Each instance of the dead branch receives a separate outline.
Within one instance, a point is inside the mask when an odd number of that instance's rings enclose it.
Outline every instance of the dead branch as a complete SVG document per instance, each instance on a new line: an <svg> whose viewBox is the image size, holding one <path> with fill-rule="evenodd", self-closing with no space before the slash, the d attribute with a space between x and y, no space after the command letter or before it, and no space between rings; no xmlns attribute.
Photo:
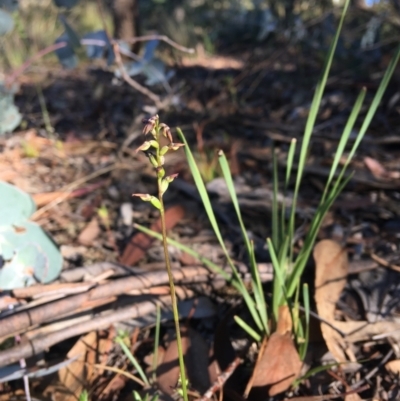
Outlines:
<svg viewBox="0 0 400 401"><path fill-rule="evenodd" d="M145 87L141 85L130 77L126 70L124 65L120 54L119 45L114 41L113 46L115 56L115 60L117 64L122 77L126 82L136 90L144 95L153 101L157 108L160 109L163 107L163 103L161 102L160 97Z"/></svg>
<svg viewBox="0 0 400 401"><path fill-rule="evenodd" d="M33 325L44 323L56 318L69 312L77 310L86 302L98 300L102 298L115 296L127 293L135 289L142 289L162 285L168 283L168 276L166 271L157 271L139 275L117 279L106 283L98 285L87 292L75 295L43 305L19 312L2 319L0 327L0 338L14 334L19 333ZM197 266L173 271L175 282L180 283L183 279L198 276L208 276L208 270L203 267Z"/></svg>
<svg viewBox="0 0 400 401"><path fill-rule="evenodd" d="M203 396L199 401L204 401L211 400L216 393L221 390L225 383L233 373L235 370L243 361L240 357L236 357L232 363L230 363L226 370L219 375L217 379L209 389Z"/></svg>
<svg viewBox="0 0 400 401"><path fill-rule="evenodd" d="M167 305L170 300L170 296L168 295L153 301L146 301L127 307L116 310L110 310L107 314L72 326L38 338L20 344L0 353L0 366L5 366L16 362L23 358L27 358L44 351L50 347L62 341L94 330L105 329L111 325L126 320L141 317L155 311L157 302L163 305Z"/></svg>

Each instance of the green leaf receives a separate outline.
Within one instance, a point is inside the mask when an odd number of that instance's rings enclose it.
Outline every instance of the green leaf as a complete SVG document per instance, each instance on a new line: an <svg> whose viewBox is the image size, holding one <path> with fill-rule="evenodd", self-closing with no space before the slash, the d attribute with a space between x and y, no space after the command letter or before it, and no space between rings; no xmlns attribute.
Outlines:
<svg viewBox="0 0 400 401"><path fill-rule="evenodd" d="M28 219L36 210L36 206L31 196L17 187L2 181L0 181L0 226L6 226L17 225Z"/></svg>
<svg viewBox="0 0 400 401"><path fill-rule="evenodd" d="M336 33L330 47L321 78L320 78L315 91L306 125L300 152L299 160L292 206L289 225L293 228L294 226L295 214L298 196L305 166L311 137L314 127L323 94L326 84L333 58L344 20L350 1L346 0Z"/></svg>
<svg viewBox="0 0 400 401"><path fill-rule="evenodd" d="M21 124L22 117L14 103L14 95L16 88L7 89L4 85L0 80L0 135L6 133L11 132ZM0 31L1 29L1 20L0 22Z"/></svg>
<svg viewBox="0 0 400 401"><path fill-rule="evenodd" d="M255 322L259 329L263 331L264 325L260 318L254 302L243 282L231 258L223 240L207 191L200 172L192 153L184 136L181 130L177 128L178 134L185 145L185 151L189 166L191 171L197 188L211 225L230 266L232 270L236 283Z"/></svg>
<svg viewBox="0 0 400 401"><path fill-rule="evenodd" d="M115 340L117 344L119 344L124 353L129 360L137 371L142 381L148 386L150 385L149 381L145 373L137 360L133 355L127 346L122 338L118 337Z"/></svg>
<svg viewBox="0 0 400 401"><path fill-rule="evenodd" d="M310 306L309 289L307 283L303 283L303 301L305 317L305 334L304 343L300 345L299 355L301 360L304 360L307 350L309 341L310 323Z"/></svg>
<svg viewBox="0 0 400 401"><path fill-rule="evenodd" d="M240 226L243 240L244 240L249 258L252 278L252 285L254 293L254 297L258 312L260 316L264 329L265 333L269 332L267 312L267 308L265 300L264 293L255 258L254 248L248 236L242 217L233 181L228 162L223 152L219 151L219 161L221 169L238 219Z"/></svg>
<svg viewBox="0 0 400 401"><path fill-rule="evenodd" d="M0 270L0 289L10 289L19 288L31 285L38 282L43 283L48 283L54 280L59 276L62 266L62 257L58 249L54 243L36 223L27 221L18 224L18 227L12 226L2 226L0 229L0 255L7 261Z"/></svg>
<svg viewBox="0 0 400 401"><path fill-rule="evenodd" d="M262 338L257 332L244 321L238 316L236 314L234 317L235 322L252 337L255 341L260 342Z"/></svg>
<svg viewBox="0 0 400 401"><path fill-rule="evenodd" d="M87 390L83 390L79 397L79 401L87 401L89 400L89 396Z"/></svg>

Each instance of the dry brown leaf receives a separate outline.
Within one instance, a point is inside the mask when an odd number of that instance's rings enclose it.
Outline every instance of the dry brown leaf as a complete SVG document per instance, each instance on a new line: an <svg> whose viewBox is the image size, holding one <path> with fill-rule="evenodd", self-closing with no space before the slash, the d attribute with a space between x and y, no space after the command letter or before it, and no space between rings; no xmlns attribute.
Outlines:
<svg viewBox="0 0 400 401"><path fill-rule="evenodd" d="M284 305L279 307L277 327L276 332L280 334L285 334L292 331L292 325L293 327L291 315L288 305Z"/></svg>
<svg viewBox="0 0 400 401"><path fill-rule="evenodd" d="M395 171L389 171L380 163L377 160L370 157L364 157L364 162L367 167L375 178L381 180L399 179L400 177L400 176L399 172Z"/></svg>
<svg viewBox="0 0 400 401"><path fill-rule="evenodd" d="M34 201L38 207L41 207L59 199L67 199L72 196L71 195L71 194L65 192L59 191L57 192L53 192L39 193L32 195Z"/></svg>
<svg viewBox="0 0 400 401"><path fill-rule="evenodd" d="M83 390L88 387L89 381L88 372L86 362L87 355L90 349L96 349L97 336L95 332L91 332L80 339L77 342L68 353L68 358L79 357L67 366L59 370L58 375L60 381L64 387L56 391L55 398L58 401L76 401Z"/></svg>
<svg viewBox="0 0 400 401"><path fill-rule="evenodd" d="M156 375L157 377L157 382L158 386L163 393L170 395L172 395L175 391L179 376L179 371L178 354L177 343L175 339L169 343L169 345L165 351L162 364L158 366ZM186 327L182 327L181 329L182 351L185 356L189 347L189 338L188 333Z"/></svg>
<svg viewBox="0 0 400 401"><path fill-rule="evenodd" d="M302 364L297 350L294 344L291 331L292 327L292 320L288 306L280 306L277 331L271 335L267 342L264 352L258 360L253 373L252 384L251 398L255 397L265 399L266 395L273 396L278 394L288 389L300 372Z"/></svg>
<svg viewBox="0 0 400 401"><path fill-rule="evenodd" d="M316 268L315 279L315 298L317 310L320 317L330 322L334 325L334 317L336 304L346 283L348 272L348 260L346 251L337 243L331 240L322 240L314 247L314 256ZM328 325L321 323L321 331L327 346L329 350L338 362L345 362L347 359L344 350L346 348L345 343L340 334Z"/></svg>
<svg viewBox="0 0 400 401"><path fill-rule="evenodd" d="M207 390L211 383L208 372L209 358L209 349L203 338L194 330L183 326L181 329L182 344L188 379L194 389L202 393ZM175 392L179 376L179 372L178 353L176 340L172 340L165 352L162 364L157 367L157 383L161 391L166 394L171 395Z"/></svg>
<svg viewBox="0 0 400 401"><path fill-rule="evenodd" d="M145 254L145 253L150 246L154 239L151 237L143 233L139 233L132 237L130 241L127 245L120 259L120 263L127 266L132 266L136 264ZM174 206L166 210L165 215L167 230L173 228L184 217L185 211L183 207L179 205ZM161 232L161 220L159 219L151 226L151 230Z"/></svg>
<svg viewBox="0 0 400 401"><path fill-rule="evenodd" d="M399 375L400 373L400 360L393 360L391 361L390 361L385 364L385 367L387 371L396 375Z"/></svg>
<svg viewBox="0 0 400 401"><path fill-rule="evenodd" d="M78 242L83 245L88 246L92 245L94 240L99 236L100 232L100 228L99 223L97 217L94 217L85 227L81 232L78 237Z"/></svg>
<svg viewBox="0 0 400 401"><path fill-rule="evenodd" d="M362 399L357 393L353 393L351 394L347 394L345 397L345 401L362 401Z"/></svg>
<svg viewBox="0 0 400 401"><path fill-rule="evenodd" d="M10 168L4 169L0 167L0 180L12 183L17 176L18 178L19 173L16 171ZM3 165L1 164L0 164L1 167Z"/></svg>
<svg viewBox="0 0 400 401"><path fill-rule="evenodd" d="M256 367L251 395L251 399L260 395L265 399L266 395L273 396L287 390L299 374L302 364L298 353L293 341L291 333L281 334L276 332L271 335L269 339L263 355Z"/></svg>
<svg viewBox="0 0 400 401"><path fill-rule="evenodd" d="M370 157L364 157L364 162L366 166L370 171L375 178L380 179L387 179L387 172L385 168L377 160Z"/></svg>

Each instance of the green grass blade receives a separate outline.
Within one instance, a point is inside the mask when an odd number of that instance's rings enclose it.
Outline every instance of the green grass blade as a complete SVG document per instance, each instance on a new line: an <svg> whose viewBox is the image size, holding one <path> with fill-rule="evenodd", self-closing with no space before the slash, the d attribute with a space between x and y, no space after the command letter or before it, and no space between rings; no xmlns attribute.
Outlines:
<svg viewBox="0 0 400 401"><path fill-rule="evenodd" d="M88 401L89 399L89 395L87 391L88 390L83 390L79 396L79 401Z"/></svg>
<svg viewBox="0 0 400 401"><path fill-rule="evenodd" d="M301 147L298 165L292 208L291 207L290 221L289 225L290 229L294 231L294 221L298 195L304 170L311 137L314 127L321 101L332 63L334 54L347 10L350 2L350 0L346 0L344 6L337 30L330 47L322 75L317 85L312 102L309 115L306 124L303 140Z"/></svg>
<svg viewBox="0 0 400 401"><path fill-rule="evenodd" d="M356 100L349 118L347 122L342 135L340 139L336 153L333 161L325 188L324 194L321 200L321 204L324 200L326 195L329 188L334 177L341 158L344 152L355 123L361 109L366 94L366 90L367 89L363 88Z"/></svg>
<svg viewBox="0 0 400 401"><path fill-rule="evenodd" d="M228 162L224 153L220 150L219 155L219 161L222 172L237 216L241 230L243 239L245 243L247 251L249 257L252 280L254 295L258 311L262 320L265 332L268 332L268 323L266 303L262 286L255 258L254 247L249 238L243 221L234 185Z"/></svg>
<svg viewBox="0 0 400 401"><path fill-rule="evenodd" d="M283 272L286 267L279 264L279 261L274 249L272 242L269 237L267 240L268 247L270 254L273 266L274 272L273 291L272 298L272 306L275 322L277 321L278 317L279 306L281 305L282 299L284 299L287 301L285 281Z"/></svg>
<svg viewBox="0 0 400 401"><path fill-rule="evenodd" d="M289 149L288 154L286 167L285 184L285 191L287 190L291 177L295 152L297 142L297 138L292 138Z"/></svg>
<svg viewBox="0 0 400 401"><path fill-rule="evenodd" d="M219 274L228 282L242 295L249 310L254 320L257 325L261 331L265 331L264 325L261 321L257 308L253 300L247 290L242 280L240 282L236 280L235 276L232 276L208 259L202 256L198 253L190 248L170 238L166 238L169 245L172 245L194 257L217 274ZM138 224L134 224L134 227L146 234L155 238L162 240L162 235L159 233ZM260 325L258 326L257 321ZM242 288L245 287L245 290Z"/></svg>
<svg viewBox="0 0 400 401"><path fill-rule="evenodd" d="M176 247L182 251L185 252L194 257L213 271L214 273L219 274L226 280L228 281L232 280L231 275L222 269L217 265L207 258L201 255L197 252L190 248L168 237L167 239L168 244ZM144 233L157 239L162 240L162 235L159 233L148 228L138 224L134 224L134 228L135 228ZM236 287L239 284L234 281L232 281L232 285Z"/></svg>
<svg viewBox="0 0 400 401"><path fill-rule="evenodd" d="M139 363L135 357L134 357L129 349L124 342L122 338L118 337L117 337L115 341L120 345L124 353L130 361L138 373L142 381L148 386L150 385L147 377Z"/></svg>
<svg viewBox="0 0 400 401"><path fill-rule="evenodd" d="M399 60L400 56L400 45L386 71L369 109L351 150L348 156L345 164L341 170L335 184L327 196L330 198L327 202L323 199L316 217L313 221L309 234L311 233L306 240L302 250L312 247L323 218L325 214L339 194L342 192L345 186L351 178L351 175L344 178L345 173L375 113L381 101L390 79ZM363 90L359 95L348 122L343 135L350 135L351 129L358 114L365 96ZM332 182L340 157L338 150L335 160L335 169L332 168L329 176L328 183ZM287 294L290 294L294 289L295 274ZM305 266L305 255L303 255L302 262L298 265L302 271L301 266ZM345 148L346 143L342 137L339 147ZM295 276L299 277L298 271ZM307 253L309 256L311 249Z"/></svg>
<svg viewBox="0 0 400 401"><path fill-rule="evenodd" d="M223 240L209 197L204 183L197 165L189 146L184 135L178 127L177 131L181 139L185 145L185 151L189 166L193 176L196 186L198 190L211 225L230 266L236 281L240 284L240 291L252 316L260 330L263 330L264 325L263 325L256 309L254 303L237 270L231 258Z"/></svg>
<svg viewBox="0 0 400 401"><path fill-rule="evenodd" d="M291 245L293 236L293 232L290 232L290 225L287 230L286 225L286 203L288 196L288 188L290 181L292 173L294 157L296 148L297 140L294 138L292 138L289 149L288 154L286 168L285 180L284 191L284 196L281 209L281 228L282 236L289 236L289 242ZM290 262L292 259L290 256Z"/></svg>
<svg viewBox="0 0 400 401"><path fill-rule="evenodd" d="M224 279L232 285L243 297L248 308L260 331L264 331L264 326L261 321L257 311L256 305L255 305L242 280L238 281L235 275L232 276L210 260L188 247L168 237L167 240L168 244L174 246L183 251L194 257L217 274L221 275ZM157 239L162 240L162 235L159 233L138 224L134 224L135 228L144 233ZM258 326L257 321L259 324Z"/></svg>
<svg viewBox="0 0 400 401"><path fill-rule="evenodd" d="M337 191L333 193L331 191L328 197L325 201L324 204L319 206L312 220L309 231L305 239L302 249L296 259L292 274L290 276L287 286L287 296L290 298L294 293L298 284L312 250L321 224L325 215L337 197L343 190L351 178L351 176L344 178L337 188Z"/></svg>
<svg viewBox="0 0 400 401"><path fill-rule="evenodd" d="M376 111L380 104L384 93L392 76L396 66L398 64L400 57L400 45L399 45L384 75L365 118L357 136L353 146L349 154L346 162L343 169L346 169L350 163L356 151L368 128Z"/></svg>
<svg viewBox="0 0 400 401"><path fill-rule="evenodd" d="M155 336L154 344L153 357L152 363L153 377L153 381L157 380L156 379L156 370L158 362L158 352L160 335L161 319L161 309L159 304L157 304L156 309L156 315Z"/></svg>
<svg viewBox="0 0 400 401"><path fill-rule="evenodd" d="M277 158L275 149L273 149L273 188L272 211L272 242L275 248L275 249L279 249L281 240L281 233L279 225L279 207L278 200L279 190L278 167Z"/></svg>
<svg viewBox="0 0 400 401"><path fill-rule="evenodd" d="M365 133L366 132L375 113L380 104L387 87L400 58L400 44L395 53L395 54L386 70L379 87L369 109L361 127L359 134L356 139L354 146L355 149L357 149L359 144L363 138ZM350 153L349 157L354 155Z"/></svg>
<svg viewBox="0 0 400 401"><path fill-rule="evenodd" d="M310 323L310 304L309 291L307 283L303 283L303 301L305 317L305 337L304 335L305 342L300 347L299 353L301 361L302 360L304 360L307 350L309 341Z"/></svg>
<svg viewBox="0 0 400 401"><path fill-rule="evenodd" d="M236 314L234 317L235 322L255 340L255 341L260 342L262 338L258 333L243 320L238 316Z"/></svg>
<svg viewBox="0 0 400 401"><path fill-rule="evenodd" d="M285 237L279 250L278 258L278 262L282 269L282 275L286 281L286 275L290 266L287 264L291 262L288 259L288 255L290 243L289 242L290 240L288 235Z"/></svg>
<svg viewBox="0 0 400 401"><path fill-rule="evenodd" d="M189 166L194 179L195 183L200 195L203 205L205 209L211 225L223 251L229 262L230 261L230 257L222 237L208 194L207 190L193 155L190 149L185 137L182 132L178 127L177 131L181 139L185 145L185 151ZM232 268L235 270L234 265Z"/></svg>
<svg viewBox="0 0 400 401"><path fill-rule="evenodd" d="M349 362L342 362L344 363L337 362L319 366L311 369L307 371L307 373L300 377L301 378L296 379L292 385L293 389L299 385L305 380L310 377L318 373L326 371L332 369L330 368L341 366L341 365L353 363L354 362L347 361Z"/></svg>

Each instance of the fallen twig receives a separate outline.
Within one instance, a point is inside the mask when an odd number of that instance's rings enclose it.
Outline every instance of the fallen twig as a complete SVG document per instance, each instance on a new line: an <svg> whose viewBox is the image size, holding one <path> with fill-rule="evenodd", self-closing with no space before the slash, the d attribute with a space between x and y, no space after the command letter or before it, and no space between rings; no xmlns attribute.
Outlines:
<svg viewBox="0 0 400 401"><path fill-rule="evenodd" d="M126 70L124 65L120 53L119 46L116 42L112 43L114 51L116 64L117 64L122 77L126 82L136 90L146 96L153 101L157 108L160 109L164 106L161 101L159 96L155 94L145 87L141 85L130 77Z"/></svg>
<svg viewBox="0 0 400 401"><path fill-rule="evenodd" d="M142 289L162 285L168 283L168 276L166 271L157 271L129 277L126 277L114 280L107 283L98 285L87 292L75 295L43 305L13 314L2 319L0 327L0 338L14 334L17 334L33 325L50 321L69 312L74 311L81 307L85 302L98 300L102 298L115 296L123 294L135 289ZM180 282L184 279L200 276L208 276L208 269L198 266L173 271L176 282Z"/></svg>
<svg viewBox="0 0 400 401"><path fill-rule="evenodd" d="M230 363L226 370L220 374L216 380L199 401L204 401L211 400L212 398L216 392L221 390L225 383L233 373L235 370L243 361L240 357L236 357L232 363Z"/></svg>
<svg viewBox="0 0 400 401"><path fill-rule="evenodd" d="M50 347L64 340L95 330L106 329L111 325L121 321L141 317L155 311L157 302L167 306L171 299L168 295L153 301L146 301L117 310L110 311L107 315L94 318L90 320L58 331L45 336L34 339L13 347L13 348L0 352L0 366L5 366L16 362L23 358L27 358L44 351Z"/></svg>

